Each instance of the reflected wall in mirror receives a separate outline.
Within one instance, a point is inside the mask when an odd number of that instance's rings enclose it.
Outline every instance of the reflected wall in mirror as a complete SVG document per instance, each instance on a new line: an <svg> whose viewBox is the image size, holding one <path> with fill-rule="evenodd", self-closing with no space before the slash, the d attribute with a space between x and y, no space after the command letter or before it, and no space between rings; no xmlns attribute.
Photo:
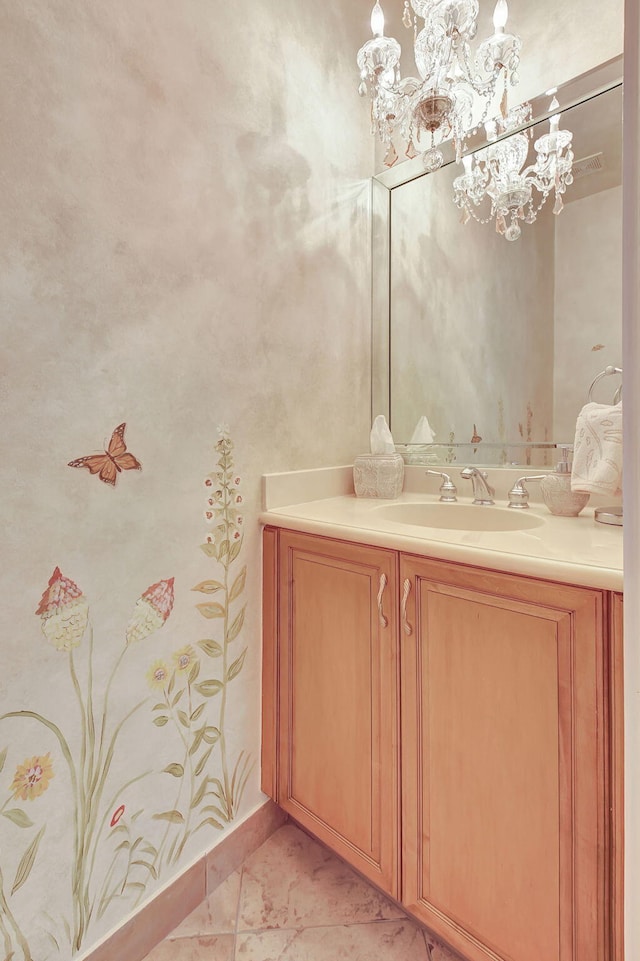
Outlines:
<svg viewBox="0 0 640 961"><path fill-rule="evenodd" d="M564 197L565 209L554 217L552 195L533 225L523 224L520 240L510 243L495 232L495 222L462 224L453 200L453 181L461 172L455 163L393 188L390 193L388 259L388 339L389 419L396 443L407 445L421 416L428 416L438 447L421 450L419 459L446 462L553 464L557 457L546 445L573 443L577 413L586 402L591 380L608 365L623 366L621 352L621 86L616 86L562 112L562 127L574 132L575 178ZM595 399L610 403L620 380L606 377L597 387ZM533 140L549 130L548 120L532 126ZM378 362L384 369L388 359L378 355ZM385 380L374 370L374 383Z"/></svg>

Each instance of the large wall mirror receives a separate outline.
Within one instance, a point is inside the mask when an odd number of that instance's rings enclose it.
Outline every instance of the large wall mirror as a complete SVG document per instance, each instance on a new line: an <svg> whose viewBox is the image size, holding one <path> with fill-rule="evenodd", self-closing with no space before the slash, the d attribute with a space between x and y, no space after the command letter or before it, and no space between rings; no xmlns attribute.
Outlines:
<svg viewBox="0 0 640 961"><path fill-rule="evenodd" d="M520 239L510 242L496 232L495 223L463 222L453 200L453 182L462 172L452 157L437 172L425 173L414 160L387 171L374 180L374 332L373 413L386 412L396 443L409 462L545 466L557 460L553 445L573 443L576 417L587 400L591 383L606 367L621 368L622 120L621 57L558 90L562 128L573 132L574 179L564 195L564 210L555 216L553 194L531 224L523 224ZM533 102L530 144L549 131L549 95ZM436 435L434 445L409 445L417 424L424 414ZM599 380L593 399L610 403L620 382L617 375Z"/></svg>

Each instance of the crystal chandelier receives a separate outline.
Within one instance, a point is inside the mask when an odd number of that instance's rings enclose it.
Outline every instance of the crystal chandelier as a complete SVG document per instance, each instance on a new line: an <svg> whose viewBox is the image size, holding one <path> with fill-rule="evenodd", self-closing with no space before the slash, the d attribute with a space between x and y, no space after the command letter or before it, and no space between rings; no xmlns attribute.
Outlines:
<svg viewBox="0 0 640 961"><path fill-rule="evenodd" d="M387 148L385 163L391 167L399 157L392 139L397 131L406 145L406 155L411 159L418 155L417 144L422 148L421 138L428 140L428 147L422 151L426 169L435 170L443 163L443 156L437 146L453 137L458 162L461 158L466 136L477 131L486 120L502 84L505 98L509 83L516 85L521 39L505 31L508 15L507 0L497 0L493 19L494 33L480 44L474 58L470 45L477 32L478 0L405 0L403 23L408 28L414 27L414 54L419 77L401 78L400 64L401 46L395 39L384 36L384 16L379 0L375 2L371 18L373 37L360 49L357 59L361 80L359 91L362 97L370 93L372 104L372 132L378 135ZM424 20L424 27L418 31L418 17Z"/></svg>
<svg viewBox="0 0 640 961"><path fill-rule="evenodd" d="M462 210L462 222L466 223L472 218L481 223L489 223L495 216L497 232L512 242L522 236L519 221L532 224L553 190L555 194L554 214L560 214L564 205L562 197L566 189L573 181L572 168L573 164L572 133L559 128L560 113L550 117L550 132L535 141L536 162L525 168L529 150L530 131L515 132L500 141L496 139L524 126L531 118L531 104L523 104L510 110L503 119L488 122L485 126L488 141L497 141L468 156L463 157L464 173L453 181L455 204ZM490 202L489 212L483 216L478 210L487 198ZM554 97L549 110L555 110L560 106Z"/></svg>

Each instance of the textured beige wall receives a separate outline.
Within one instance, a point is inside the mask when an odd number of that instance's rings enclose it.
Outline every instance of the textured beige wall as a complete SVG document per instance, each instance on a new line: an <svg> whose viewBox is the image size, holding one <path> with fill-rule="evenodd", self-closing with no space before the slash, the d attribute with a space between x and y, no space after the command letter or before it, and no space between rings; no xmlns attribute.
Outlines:
<svg viewBox="0 0 640 961"><path fill-rule="evenodd" d="M622 367L622 187L616 187L568 204L556 223L555 345L554 435L558 440L573 443L577 414L586 402L589 386L597 374L609 365ZM594 401L610 404L620 383L619 377L612 377L594 388Z"/></svg>
<svg viewBox="0 0 640 961"><path fill-rule="evenodd" d="M319 7L310 0L257 1L248 7L202 0L26 3L1 5L0 269L3 453L0 463L3 545L0 704L0 876L9 911L0 910L0 945L18 960L71 957L67 925L78 931L84 891L94 908L80 939L83 950L194 857L217 842L222 830L209 822L196 835L188 800L207 775L221 779L221 743L216 743L201 773L185 749L196 729L185 706L203 704L211 741L220 722L222 657L208 657L198 640L221 642L230 625L214 606L209 620L194 608L210 597L191 588L205 580L223 581L225 555L209 558L199 549L207 532L205 475L218 487L217 424L227 423L235 445L227 486L233 501L230 534L244 532L242 551L229 574L241 592L230 606L234 617L247 602L244 626L229 648L227 667L247 649L241 673L227 684L224 723L230 770L243 750L254 766L235 817L258 804L260 625L258 524L261 473L345 462L363 447L369 424L368 183L372 153L352 65L358 37L349 8L335 1ZM126 443L143 468L119 473L115 489L67 462L103 449L114 428L126 421ZM165 725L154 707L165 691L150 692L147 673L160 659L186 691ZM107 680L122 654L110 691L104 753L119 720L145 701L122 729L109 767L97 749ZM125 631L132 615L148 614L150 635L125 648ZM121 893L128 839L155 870L138 866ZM173 655L184 650L202 666L190 686ZM56 566L84 593L73 600L74 587L55 579L38 617L35 610ZM155 859L151 849L190 834L181 854ZM164 583L164 601L135 603L151 584ZM93 681L89 677L90 628L81 636L88 602L94 638ZM80 850L93 815L91 858ZM88 783L92 771L109 774L102 789ZM79 642L70 656L54 644ZM59 627L50 645L41 627ZM100 918L101 898L117 892ZM211 585L213 604L228 595ZM92 691L95 731L87 721Z"/></svg>

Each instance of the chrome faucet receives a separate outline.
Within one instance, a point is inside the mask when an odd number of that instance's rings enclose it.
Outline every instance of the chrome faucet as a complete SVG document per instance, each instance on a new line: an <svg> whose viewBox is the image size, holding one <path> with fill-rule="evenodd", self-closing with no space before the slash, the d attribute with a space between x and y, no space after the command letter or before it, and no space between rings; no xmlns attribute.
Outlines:
<svg viewBox="0 0 640 961"><path fill-rule="evenodd" d="M473 503L479 505L494 505L493 497L495 494L495 490L487 481L488 476L487 472L481 471L474 467L467 467L461 471L461 478L472 480L474 498Z"/></svg>

